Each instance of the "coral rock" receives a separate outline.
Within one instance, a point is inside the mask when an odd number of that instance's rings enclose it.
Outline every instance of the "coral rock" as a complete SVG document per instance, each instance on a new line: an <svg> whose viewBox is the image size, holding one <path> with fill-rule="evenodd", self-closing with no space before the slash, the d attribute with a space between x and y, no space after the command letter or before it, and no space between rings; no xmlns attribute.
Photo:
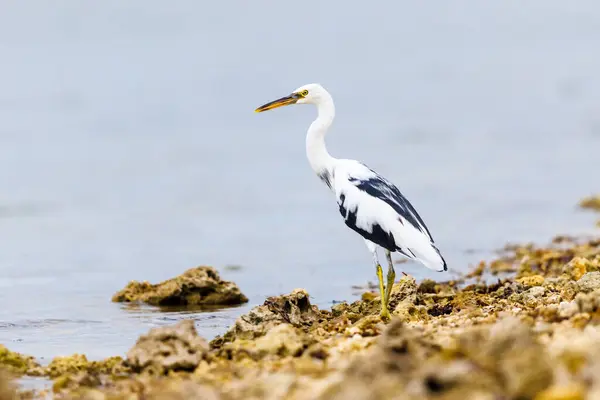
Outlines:
<svg viewBox="0 0 600 400"><path fill-rule="evenodd" d="M410 276L403 276L401 280L396 284L393 285L390 297L390 304L389 306L392 311L392 314L400 316L404 320L410 319L411 314L416 313L415 304L417 297L418 287L414 278Z"/></svg>
<svg viewBox="0 0 600 400"><path fill-rule="evenodd" d="M593 195L595 196L590 196L585 198L580 201L579 206L582 208L590 209L593 210L600 211L600 195Z"/></svg>
<svg viewBox="0 0 600 400"><path fill-rule="evenodd" d="M184 320L173 326L159 327L151 329L149 333L140 337L134 346L127 354L126 364L137 372L147 370L154 373L164 374L170 371L193 371L201 361L208 350L208 343L198 335L192 320Z"/></svg>
<svg viewBox="0 0 600 400"><path fill-rule="evenodd" d="M600 289L600 272L588 272L581 277L577 282L579 289L583 292L591 292L595 290Z"/></svg>
<svg viewBox="0 0 600 400"><path fill-rule="evenodd" d="M574 301L570 301L572 302L561 302L559 305L558 312L558 316L561 318L569 318L575 315L579 312L579 307L577 303Z"/></svg>
<svg viewBox="0 0 600 400"><path fill-rule="evenodd" d="M303 350L308 347L307 338L303 332L289 324L282 324L272 329L265 335L259 338L255 342L255 349L261 356L268 354L277 355L282 357L291 356L297 356L302 354Z"/></svg>
<svg viewBox="0 0 600 400"><path fill-rule="evenodd" d="M239 317L232 328L225 334L223 338L218 337L210 343L212 347L218 347L225 342L230 342L236 339L243 339L250 340L262 336L274 327L283 323L287 323L299 328L310 326L314 322L318 320L320 316L320 312L316 307L311 305L308 293L303 289L296 289L291 294L287 295L271 297L267 298L263 305L255 307L246 314Z"/></svg>
<svg viewBox="0 0 600 400"><path fill-rule="evenodd" d="M36 375L41 374L41 366L35 361L33 357L20 354L9 350L4 346L0 344L0 366L7 370L8 372L19 375L23 374Z"/></svg>
<svg viewBox="0 0 600 400"><path fill-rule="evenodd" d="M464 335L460 338L459 353L465 355L471 362L489 373L498 380L498 384L509 398L531 398L540 391L545 389L551 384L553 377L552 367L543 347L536 339L529 327L515 318L511 317L500 320L490 328L483 330L475 330L471 333Z"/></svg>
<svg viewBox="0 0 600 400"><path fill-rule="evenodd" d="M188 270L179 276L157 284L151 284L147 282L132 281L123 289L114 295L112 299L113 302L141 302L156 305L168 306L175 305L239 305L247 302L248 300L235 283L221 280L219 275L213 267L197 267Z"/></svg>
<svg viewBox="0 0 600 400"><path fill-rule="evenodd" d="M118 375L128 372L124 364L124 360L120 357L110 357L104 360L96 361L89 361L85 355L81 354L74 354L70 356L63 356L55 357L43 370L43 375L53 378L58 376L76 374L80 372L87 372L91 374L101 374Z"/></svg>
<svg viewBox="0 0 600 400"><path fill-rule="evenodd" d="M541 286L544 282L544 277L540 275L535 275L531 276L524 277L517 279L517 281L526 287Z"/></svg>
<svg viewBox="0 0 600 400"><path fill-rule="evenodd" d="M581 257L575 257L564 266L563 272L570 276L574 280L579 280L587 271L592 269L592 263L588 259Z"/></svg>

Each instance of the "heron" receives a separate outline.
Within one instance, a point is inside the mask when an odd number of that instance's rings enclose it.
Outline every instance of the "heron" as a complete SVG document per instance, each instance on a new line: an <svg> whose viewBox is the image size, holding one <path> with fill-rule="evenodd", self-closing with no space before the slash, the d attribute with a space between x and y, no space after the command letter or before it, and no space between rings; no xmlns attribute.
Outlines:
<svg viewBox="0 0 600 400"><path fill-rule="evenodd" d="M299 104L311 104L317 107L317 117L309 126L306 137L306 152L310 167L335 196L340 213L348 227L363 237L367 248L371 253L379 283L381 303L380 317L386 321L391 318L388 306L396 275L391 254L396 252L409 259L417 261L426 267L439 272L447 271L447 264L423 220L412 205L396 186L362 162L350 159L338 159L330 155L325 144L325 137L335 117L335 108L333 98L325 88L316 82L299 87L290 94L256 108L255 112L262 112L284 106ZM384 249L388 265L386 285L384 283L383 270L378 259L377 249Z"/></svg>

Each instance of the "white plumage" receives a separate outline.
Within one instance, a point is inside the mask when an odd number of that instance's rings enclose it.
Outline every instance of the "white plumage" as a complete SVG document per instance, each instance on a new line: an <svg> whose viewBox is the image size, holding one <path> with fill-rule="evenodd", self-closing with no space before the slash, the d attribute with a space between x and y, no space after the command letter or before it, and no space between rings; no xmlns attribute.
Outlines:
<svg viewBox="0 0 600 400"><path fill-rule="evenodd" d="M309 127L306 138L306 152L311 167L319 177L335 194L340 212L347 226L363 237L376 265L382 300L382 317L390 318L387 305L395 276L390 252L398 252L411 259L419 261L428 268L438 271L447 271L447 265L424 222L412 205L393 184L365 165L355 160L333 158L327 151L324 138L335 116L335 107L331 96L320 84L309 84L296 89L292 94L266 104L255 110L259 112L290 104L313 104L317 106L318 116ZM384 290L382 274L376 251L377 246L385 249L388 262L387 288Z"/></svg>
<svg viewBox="0 0 600 400"><path fill-rule="evenodd" d="M362 163L354 160L338 160L333 168L334 182L333 187L340 210L348 226L361 234L364 238L392 252L397 251L409 258L419 261L427 267L440 272L447 269L446 264L423 221L409 203L395 186Z"/></svg>

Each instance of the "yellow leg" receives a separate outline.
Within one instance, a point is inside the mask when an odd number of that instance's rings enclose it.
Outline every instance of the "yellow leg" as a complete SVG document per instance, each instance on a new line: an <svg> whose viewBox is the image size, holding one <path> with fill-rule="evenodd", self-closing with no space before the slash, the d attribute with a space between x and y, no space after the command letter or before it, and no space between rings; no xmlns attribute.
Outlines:
<svg viewBox="0 0 600 400"><path fill-rule="evenodd" d="M395 271L393 267L393 262L391 257L391 253L387 250L386 251L386 257L388 262L387 283L385 295L385 300L386 306L389 305L389 301L391 292L394 284L396 275L395 276Z"/></svg>
<svg viewBox="0 0 600 400"><path fill-rule="evenodd" d="M386 292L384 288L383 274L382 267L377 263L377 274L379 282L380 293L381 299L381 311L380 315L382 319L391 319L389 311L387 307L387 299Z"/></svg>

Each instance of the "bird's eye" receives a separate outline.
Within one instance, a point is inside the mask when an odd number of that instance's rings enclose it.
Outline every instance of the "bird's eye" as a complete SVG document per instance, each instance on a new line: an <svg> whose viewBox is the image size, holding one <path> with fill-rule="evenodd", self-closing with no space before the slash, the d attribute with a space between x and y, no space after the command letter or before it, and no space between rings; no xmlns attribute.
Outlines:
<svg viewBox="0 0 600 400"><path fill-rule="evenodd" d="M308 90L303 90L300 94L304 97L306 97L308 94L309 93Z"/></svg>

